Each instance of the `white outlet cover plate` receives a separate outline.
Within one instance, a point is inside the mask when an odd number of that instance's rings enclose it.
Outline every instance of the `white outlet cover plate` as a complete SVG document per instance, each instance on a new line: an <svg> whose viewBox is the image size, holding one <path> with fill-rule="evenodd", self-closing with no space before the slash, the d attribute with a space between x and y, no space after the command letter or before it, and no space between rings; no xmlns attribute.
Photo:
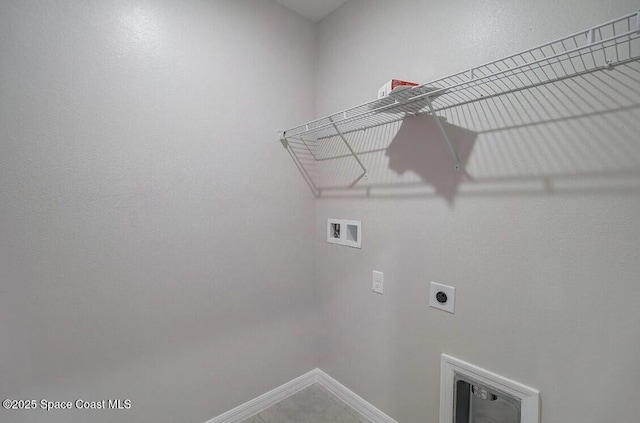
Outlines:
<svg viewBox="0 0 640 423"><path fill-rule="evenodd" d="M430 288L429 301L429 306L449 313L454 314L455 312L455 288L450 286L443 285L435 282L431 282ZM436 296L440 292L444 292L448 297L446 303L442 304L437 301Z"/></svg>
<svg viewBox="0 0 640 423"><path fill-rule="evenodd" d="M381 272L377 271L373 271L372 286L372 291L374 292L382 295L384 290L384 274Z"/></svg>

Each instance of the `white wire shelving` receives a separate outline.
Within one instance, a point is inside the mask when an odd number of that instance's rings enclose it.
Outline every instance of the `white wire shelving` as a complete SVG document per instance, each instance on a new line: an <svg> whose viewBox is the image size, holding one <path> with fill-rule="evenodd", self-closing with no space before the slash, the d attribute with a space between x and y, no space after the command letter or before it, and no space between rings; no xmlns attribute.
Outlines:
<svg viewBox="0 0 640 423"><path fill-rule="evenodd" d="M345 135L402 120L406 117L427 114L437 117L438 112L467 104L537 87L596 72L613 70L616 66L640 60L640 10L608 22L528 50L457 73L384 98L359 105L283 131L280 135L281 142L291 155L316 195L319 191L305 164L306 160L317 160L318 143L331 138L339 137L362 171L353 184L367 177L367 170L349 143ZM461 165L455 150L440 120L436 118L436 122L448 146L455 169L459 170Z"/></svg>

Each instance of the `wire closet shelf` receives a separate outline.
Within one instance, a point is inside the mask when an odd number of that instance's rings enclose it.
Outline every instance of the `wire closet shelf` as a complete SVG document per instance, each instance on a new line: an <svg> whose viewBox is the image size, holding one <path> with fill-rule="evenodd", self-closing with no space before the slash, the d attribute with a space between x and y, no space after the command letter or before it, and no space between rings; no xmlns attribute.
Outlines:
<svg viewBox="0 0 640 423"><path fill-rule="evenodd" d="M300 166L299 153L303 150L315 159L313 144L329 138L340 137L363 171L361 178L366 176L366 169L345 138L347 134L403 120L407 116L430 114L434 116L439 112L462 105L528 89L599 71L613 70L615 66L640 60L640 10L633 13L543 45L409 89L289 129L281 133L280 140ZM435 119L449 147L456 170L461 167L455 152L439 119Z"/></svg>

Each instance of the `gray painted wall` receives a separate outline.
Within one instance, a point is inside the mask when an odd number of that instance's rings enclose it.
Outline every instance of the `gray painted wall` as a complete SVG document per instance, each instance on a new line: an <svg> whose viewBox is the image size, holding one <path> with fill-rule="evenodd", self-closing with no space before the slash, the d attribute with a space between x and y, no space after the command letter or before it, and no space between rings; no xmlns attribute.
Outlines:
<svg viewBox="0 0 640 423"><path fill-rule="evenodd" d="M330 193L317 202L276 140L273 130L372 99L378 86L391 77L427 81L613 18L640 6L637 1L441 2L352 0L317 27L268 1L178 2L65 3L8 1L0 4L0 369L0 397L59 400L129 398L134 405L128 412L0 412L0 420L12 422L143 422L204 421L318 366L401 422L435 421L438 408L439 354L446 352L542 390L544 421L634 422L640 341L635 323L640 319L639 253L640 163L636 85L619 75L606 77L614 95L588 99L597 114L588 117L572 102L569 120L505 129L477 109L465 109L453 120L458 148L468 147L467 169L476 182L457 180L429 121L409 121L398 144L394 129L355 139L358 149L385 150L363 156L371 170L369 197L360 189ZM325 244L327 217L361 218L365 232L362 251ZM427 309L427 283L432 280L458 287L456 316ZM385 271L385 296L371 294L371 270ZM327 166L320 175L328 183L344 178L349 168ZM585 96L593 81L587 81L564 96ZM525 119L502 109L499 114L510 122Z"/></svg>
<svg viewBox="0 0 640 423"><path fill-rule="evenodd" d="M640 144L637 136L640 126L638 73L622 68L598 81L585 79L570 87L563 85L559 110L543 112L535 99L520 96L500 112L507 122L487 125L492 116L486 105L461 109L460 115L449 114L449 123L483 132L466 138L464 130L459 133L458 147L472 143L467 169L476 182L457 181L449 157L428 120L407 123L404 138L393 140L387 129L351 137L358 151L375 151L361 155L370 169L369 190L332 190L317 202L317 273L322 305L326 312L322 328L320 368L402 423L437 421L440 353L448 353L541 390L544 422L637 422L636 394L640 383L640 337L637 326L640 316L640 223ZM353 0L319 24L319 43L317 111L322 115L370 100L385 81L393 77L424 82L557 38L636 10L638 1L411 1ZM326 219L330 217L363 220L363 247L361 251L326 244ZM458 287L455 316L427 308L427 295L430 280ZM528 100L531 121L552 120L557 113L573 116L562 121L523 126L513 111ZM385 296L371 293L371 270L385 271ZM349 173L345 167L326 164L324 177L334 183ZM588 93L605 83L613 86L593 98ZM532 97L553 97L543 89ZM589 110L601 111L586 118Z"/></svg>
<svg viewBox="0 0 640 423"><path fill-rule="evenodd" d="M132 409L119 412L19 412L0 410L1 422L203 422L310 370L317 366L313 276L314 198L278 142L275 129L314 117L314 25L270 1L120 1L102 2L1 1L0 10L0 398L64 400L132 399Z"/></svg>

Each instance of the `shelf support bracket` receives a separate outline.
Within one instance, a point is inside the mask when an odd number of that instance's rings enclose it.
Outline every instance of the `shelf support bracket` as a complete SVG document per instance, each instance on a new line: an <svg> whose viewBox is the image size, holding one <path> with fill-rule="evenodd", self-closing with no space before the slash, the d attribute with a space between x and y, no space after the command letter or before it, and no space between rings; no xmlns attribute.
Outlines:
<svg viewBox="0 0 640 423"><path fill-rule="evenodd" d="M283 131L278 131L279 139L285 149L288 149L288 141L286 137L286 133Z"/></svg>
<svg viewBox="0 0 640 423"><path fill-rule="evenodd" d="M436 113L431 101L428 95L424 97L427 103L430 110L432 116L444 138L445 142L446 142L451 154L454 163L454 167L455 171L459 171L461 167L460 162L453 146L449 138L445 129Z"/></svg>
<svg viewBox="0 0 640 423"><path fill-rule="evenodd" d="M279 139L285 149L287 150L299 171L303 176L307 184L312 191L315 197L319 197L320 191L316 186L312 178L300 160L298 156L289 143L285 132L278 132Z"/></svg>
<svg viewBox="0 0 640 423"><path fill-rule="evenodd" d="M363 171L363 172L350 186L354 186L358 181L363 178L368 179L367 170L348 142L343 134L338 127L334 122L332 117L329 117L329 119L336 132L355 159Z"/></svg>

